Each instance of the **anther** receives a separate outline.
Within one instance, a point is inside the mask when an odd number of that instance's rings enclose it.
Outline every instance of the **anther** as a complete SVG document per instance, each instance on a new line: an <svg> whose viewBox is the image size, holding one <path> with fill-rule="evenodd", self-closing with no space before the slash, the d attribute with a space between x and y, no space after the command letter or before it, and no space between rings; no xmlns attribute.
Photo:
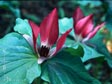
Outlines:
<svg viewBox="0 0 112 84"><path fill-rule="evenodd" d="M40 56L47 57L49 52L49 50L50 48L45 46L41 46L40 50L39 51Z"/></svg>

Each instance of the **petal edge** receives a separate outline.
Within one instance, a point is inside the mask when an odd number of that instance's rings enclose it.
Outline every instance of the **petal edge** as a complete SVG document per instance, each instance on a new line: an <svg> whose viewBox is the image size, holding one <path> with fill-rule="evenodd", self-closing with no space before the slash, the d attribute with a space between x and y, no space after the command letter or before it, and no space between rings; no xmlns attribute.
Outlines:
<svg viewBox="0 0 112 84"><path fill-rule="evenodd" d="M40 31L39 27L33 22L30 20L28 21L31 27L32 31L33 41L33 45L36 52L36 40Z"/></svg>

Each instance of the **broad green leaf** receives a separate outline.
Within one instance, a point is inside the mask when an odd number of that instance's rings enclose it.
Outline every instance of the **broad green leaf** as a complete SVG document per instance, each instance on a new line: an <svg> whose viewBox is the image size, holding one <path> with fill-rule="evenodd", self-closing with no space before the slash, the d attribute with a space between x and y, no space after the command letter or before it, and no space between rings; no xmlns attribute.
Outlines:
<svg viewBox="0 0 112 84"><path fill-rule="evenodd" d="M51 84L102 84L99 81L89 75L85 69L83 64L80 59L81 58L75 55L74 53L74 56L72 51L71 53L68 49L66 50L66 49L60 52L53 58L46 61L42 66L42 79L46 81L49 81L50 83Z"/></svg>
<svg viewBox="0 0 112 84"><path fill-rule="evenodd" d="M77 56L83 57L84 54L83 47L79 46L75 49L73 48L69 48L64 51L66 51L70 53L72 54L70 55Z"/></svg>
<svg viewBox="0 0 112 84"><path fill-rule="evenodd" d="M84 44L81 44L82 48L83 46L84 52L84 56L82 57L82 61L85 62L91 59L101 57L105 55L99 53L93 48Z"/></svg>
<svg viewBox="0 0 112 84"><path fill-rule="evenodd" d="M21 34L26 34L30 36L32 36L32 31L30 26L28 22L28 20L23 20L19 18L16 19L16 24L14 28L14 32L15 31Z"/></svg>
<svg viewBox="0 0 112 84"><path fill-rule="evenodd" d="M73 19L72 18L68 18L64 17L66 18L59 19L59 28L60 34L62 34L71 28L73 28ZM71 37L72 36L74 35L74 31L72 30L70 33Z"/></svg>
<svg viewBox="0 0 112 84"><path fill-rule="evenodd" d="M81 56L81 60L84 62L88 61L88 60L100 57L104 56L104 55L97 51L95 49L88 45L81 43L75 43L75 41L73 46L73 42L71 46L68 46L74 48L74 49L78 49L78 48L80 45L82 49L79 49L79 52L76 53L80 55L79 53L83 52L84 54L82 58ZM91 43L91 45L92 45L92 44Z"/></svg>
<svg viewBox="0 0 112 84"><path fill-rule="evenodd" d="M4 38L0 39L0 84L31 84L32 81L37 77L39 77L41 72L40 67L37 63L37 58L32 48L28 43L22 36L23 35L21 35L17 33L11 33L7 35Z"/></svg>
<svg viewBox="0 0 112 84"><path fill-rule="evenodd" d="M83 62L85 62L91 59L101 57L105 55L100 52L99 51L97 48L97 46L98 45L100 44L101 46L101 40L102 42L101 38L102 40L102 36L99 35L99 31L94 37L84 44L80 43L81 47L82 46L84 50L84 55L82 59ZM96 45L93 44L96 43L97 45ZM94 42L93 43L93 41L94 41Z"/></svg>

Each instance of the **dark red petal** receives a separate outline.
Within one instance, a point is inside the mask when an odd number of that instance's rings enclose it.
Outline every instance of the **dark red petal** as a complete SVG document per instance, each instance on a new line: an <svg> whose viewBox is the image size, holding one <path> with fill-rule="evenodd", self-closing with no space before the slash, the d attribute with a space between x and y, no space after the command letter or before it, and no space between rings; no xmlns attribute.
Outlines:
<svg viewBox="0 0 112 84"><path fill-rule="evenodd" d="M74 31L77 35L77 32L76 25L78 21L84 17L83 11L79 8L81 7L76 7L78 8L74 11L73 16L73 21Z"/></svg>
<svg viewBox="0 0 112 84"><path fill-rule="evenodd" d="M33 22L29 20L30 21L28 21L32 29L33 41L34 48L36 51L36 40L40 31L39 27Z"/></svg>
<svg viewBox="0 0 112 84"><path fill-rule="evenodd" d="M84 27L81 33L82 37L84 38L93 30L94 26L92 19L88 20L88 21Z"/></svg>
<svg viewBox="0 0 112 84"><path fill-rule="evenodd" d="M88 25L93 26L88 23L90 23L92 18L93 18L93 17L92 13L91 15L89 15L85 17L78 21L76 25L75 26L75 33L78 35L82 33L83 31L84 29L84 31L88 30ZM91 28L92 28L92 27L91 26Z"/></svg>
<svg viewBox="0 0 112 84"><path fill-rule="evenodd" d="M97 31L105 25L105 23L103 23L95 27L93 31L90 33L89 34L87 37L89 39L93 37L97 32Z"/></svg>
<svg viewBox="0 0 112 84"><path fill-rule="evenodd" d="M81 9L80 8L79 6L74 12L73 16L74 24L76 24L80 19L84 17L84 15Z"/></svg>
<svg viewBox="0 0 112 84"><path fill-rule="evenodd" d="M71 31L73 29L70 29L68 30L59 38L57 42L56 49L53 54L53 55L57 53L63 46L65 42L67 36Z"/></svg>
<svg viewBox="0 0 112 84"><path fill-rule="evenodd" d="M45 17L40 26L40 37L42 45L43 44L47 44L45 43L49 42L49 44L53 44L57 39L58 35L58 24L57 20L58 22L57 12L56 8L46 17ZM54 37L54 38L53 39L53 37Z"/></svg>
<svg viewBox="0 0 112 84"><path fill-rule="evenodd" d="M54 14L52 18L53 19L52 22L51 29L49 34L48 45L52 46L57 40L58 38L59 33L58 20L58 16L57 11L58 10L54 9Z"/></svg>

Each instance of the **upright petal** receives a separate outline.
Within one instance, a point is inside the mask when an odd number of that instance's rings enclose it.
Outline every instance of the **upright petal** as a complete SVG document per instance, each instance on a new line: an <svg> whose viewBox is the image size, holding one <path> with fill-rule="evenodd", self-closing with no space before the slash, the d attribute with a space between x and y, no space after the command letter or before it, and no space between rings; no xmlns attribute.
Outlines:
<svg viewBox="0 0 112 84"><path fill-rule="evenodd" d="M55 13L53 19L51 29L49 34L48 45L52 46L57 40L58 38L59 32L58 21L58 17L57 10L55 8Z"/></svg>
<svg viewBox="0 0 112 84"><path fill-rule="evenodd" d="M53 53L53 55L57 53L63 46L65 42L67 36L71 31L73 29L70 29L68 30L59 38L57 42L56 49Z"/></svg>
<svg viewBox="0 0 112 84"><path fill-rule="evenodd" d="M87 37L83 40L83 42L88 40L92 38L97 32L97 31L105 25L105 23L103 23L95 27L93 31L89 33Z"/></svg>
<svg viewBox="0 0 112 84"><path fill-rule="evenodd" d="M93 21L92 23L92 18L89 20L88 21L85 26L84 26L82 31L81 34L84 39L93 29L94 27Z"/></svg>
<svg viewBox="0 0 112 84"><path fill-rule="evenodd" d="M33 41L34 48L36 51L36 40L40 31L39 27L33 22L29 20L29 23L32 29Z"/></svg>
<svg viewBox="0 0 112 84"><path fill-rule="evenodd" d="M74 24L75 25L80 19L84 17L84 15L81 9L80 8L79 6L74 12L73 16Z"/></svg>
<svg viewBox="0 0 112 84"><path fill-rule="evenodd" d="M91 22L91 20L93 17L92 13L91 15L89 15L85 17L78 21L76 25L75 26L74 31L75 29L75 33L79 35L83 30L84 28L84 30L88 30L88 28L89 30L88 25L91 25L87 23ZM90 28L90 30L91 30L91 29Z"/></svg>
<svg viewBox="0 0 112 84"><path fill-rule="evenodd" d="M46 17L45 18L42 22L40 26L40 37L42 45L47 45L48 41L50 45L54 44L56 42L58 35L58 20L57 16L58 18L57 13L57 9L56 8Z"/></svg>

